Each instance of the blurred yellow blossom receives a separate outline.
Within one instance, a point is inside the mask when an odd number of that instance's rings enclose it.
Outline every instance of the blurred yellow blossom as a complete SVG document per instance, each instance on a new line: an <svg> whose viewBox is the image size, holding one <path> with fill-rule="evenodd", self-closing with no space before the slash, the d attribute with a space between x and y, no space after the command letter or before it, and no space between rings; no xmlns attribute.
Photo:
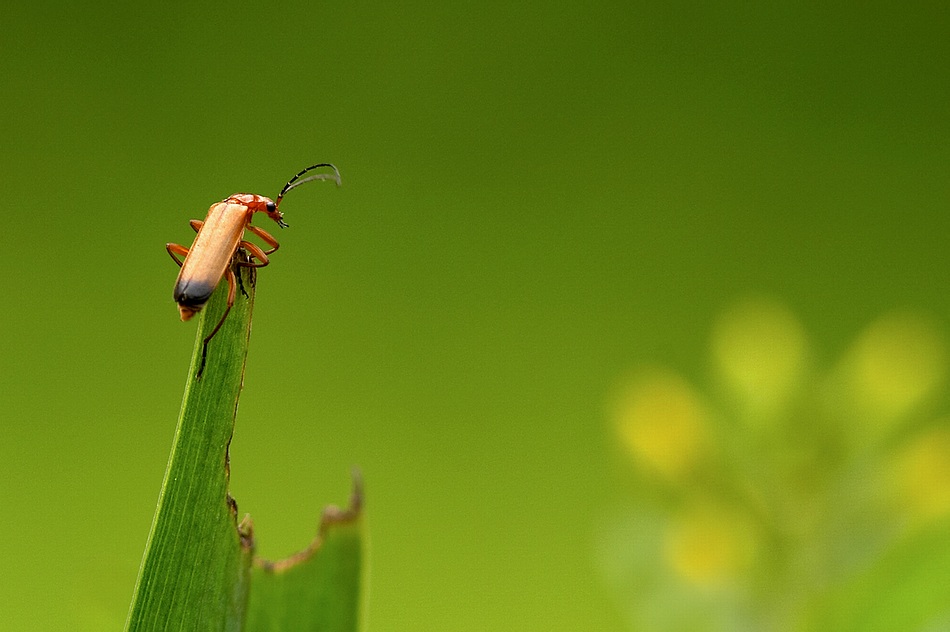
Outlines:
<svg viewBox="0 0 950 632"><path fill-rule="evenodd" d="M754 412L770 413L783 406L802 378L806 366L807 344L805 332L797 318L784 306L777 302L763 299L754 299L740 303L724 312L715 325L712 336L712 349L714 362L727 386Z"/></svg>
<svg viewBox="0 0 950 632"><path fill-rule="evenodd" d="M699 463L708 447L707 412L698 395L691 386L675 374L658 371L630 381L623 390L616 406L615 417L616 428L623 445L641 466L671 481L680 481Z"/></svg>
<svg viewBox="0 0 950 632"><path fill-rule="evenodd" d="M866 329L854 344L843 362L843 372L854 406L871 421L881 424L885 429L933 393L943 381L946 369L946 352L943 338L933 323L922 315L910 312L895 312L879 319Z"/></svg>
<svg viewBox="0 0 950 632"><path fill-rule="evenodd" d="M896 491L901 503L910 513L910 517L916 522L931 520L950 514L950 428L946 420L942 426L928 431L916 437L906 446L897 453L893 462Z"/></svg>
<svg viewBox="0 0 950 632"><path fill-rule="evenodd" d="M753 535L750 523L741 513L710 504L685 510L671 522L665 541L665 554L669 564L677 574L693 584L708 587L716 587L735 580L750 564L754 554L756 539Z"/></svg>

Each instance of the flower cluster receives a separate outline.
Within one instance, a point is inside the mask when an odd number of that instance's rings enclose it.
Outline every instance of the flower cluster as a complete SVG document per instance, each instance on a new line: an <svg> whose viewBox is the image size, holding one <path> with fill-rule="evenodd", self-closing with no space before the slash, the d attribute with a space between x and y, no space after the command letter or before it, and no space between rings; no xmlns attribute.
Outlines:
<svg viewBox="0 0 950 632"><path fill-rule="evenodd" d="M893 571L916 540L950 524L950 419L938 415L947 367L945 343L935 322L920 314L895 311L870 324L831 367L822 368L802 325L788 309L775 302L752 299L725 312L714 326L710 348L712 376L704 392L676 373L665 369L642 370L622 381L610 406L610 420L629 483L627 504L605 528L600 554L605 572L634 628L653 630L771 630L826 629L838 617L850 617L861 602L887 604L887 592L902 580ZM907 608L906 620L922 624L948 620L950 602L938 595ZM935 538L942 548L935 559L950 559L950 539Z"/></svg>

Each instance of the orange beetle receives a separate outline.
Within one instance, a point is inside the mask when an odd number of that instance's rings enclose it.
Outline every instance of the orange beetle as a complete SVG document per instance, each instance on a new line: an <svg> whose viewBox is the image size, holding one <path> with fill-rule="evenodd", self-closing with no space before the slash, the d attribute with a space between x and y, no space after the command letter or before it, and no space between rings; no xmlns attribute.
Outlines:
<svg viewBox="0 0 950 632"><path fill-rule="evenodd" d="M283 196L293 188L314 180L333 180L340 186L340 174L336 167L327 162L308 167L297 174L283 187L275 201L263 196L252 194L235 194L211 206L205 221L191 220L190 225L198 233L190 249L175 243L166 243L166 251L181 268L175 286L173 296L178 305L182 321L187 321L204 307L223 277L227 278L229 289L226 310L212 332L203 340L202 357L197 374L200 378L204 366L209 342L219 330L234 303L236 295L236 279L231 263L245 267L263 267L269 264L268 256L280 247L274 237L250 223L255 212L263 212L282 228L287 227L279 208ZM243 239L245 230L249 230L271 247L267 251ZM306 172L323 167L333 169L333 174L316 174L300 179ZM246 258L236 256L242 248L247 254Z"/></svg>

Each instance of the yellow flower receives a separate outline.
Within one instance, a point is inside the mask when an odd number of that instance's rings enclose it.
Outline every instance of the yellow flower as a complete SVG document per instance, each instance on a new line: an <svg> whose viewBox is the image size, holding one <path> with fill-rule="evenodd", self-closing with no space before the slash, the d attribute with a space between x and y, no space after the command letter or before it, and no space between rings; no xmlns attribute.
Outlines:
<svg viewBox="0 0 950 632"><path fill-rule="evenodd" d="M665 541L665 556L672 569L681 577L690 583L706 587L715 587L734 581L750 566L756 549L756 540L750 522L740 513L721 507L708 504L690 509L674 519L669 528Z"/></svg>
<svg viewBox="0 0 950 632"><path fill-rule="evenodd" d="M654 372L627 385L619 400L615 414L616 428L623 445L631 454L636 462L650 471L672 481L682 480L698 465L708 448L707 412L699 397L689 384L674 374L665 372Z"/></svg>
<svg viewBox="0 0 950 632"><path fill-rule="evenodd" d="M870 421L878 424L880 430L886 430L934 392L944 379L946 363L946 353L943 339L933 323L922 316L911 312L896 312L879 319L867 328L855 343L842 365L846 388L850 390L852 405Z"/></svg>
<svg viewBox="0 0 950 632"><path fill-rule="evenodd" d="M776 302L760 299L754 299L740 303L724 312L713 329L712 350L714 361L726 385L752 413L771 414L781 409L800 382L805 370L807 355L806 335L800 322L787 308Z"/></svg>
<svg viewBox="0 0 950 632"><path fill-rule="evenodd" d="M919 522L942 517L950 513L950 428L945 426L927 432L915 438L896 455L893 462L897 495L901 502L909 511L912 518Z"/></svg>

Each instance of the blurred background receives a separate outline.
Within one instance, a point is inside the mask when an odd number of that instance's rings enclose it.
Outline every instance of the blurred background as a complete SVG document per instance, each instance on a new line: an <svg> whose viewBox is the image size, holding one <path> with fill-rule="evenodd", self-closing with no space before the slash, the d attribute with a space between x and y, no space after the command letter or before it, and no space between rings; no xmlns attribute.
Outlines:
<svg viewBox="0 0 950 632"><path fill-rule="evenodd" d="M232 494L255 522L260 554L274 559L308 544L325 503L345 504L353 465L364 472L371 551L368 620L370 630L696 630L941 629L950 626L950 403L947 386L950 87L950 13L933 2L918 7L664 3L414 3L103 5L41 1L7 6L0 29L0 167L6 211L0 350L0 493L5 551L0 567L0 614L5 629L117 630L124 621L170 448L194 337L194 323L180 323L170 292L177 272L163 245L193 239L187 222L232 192L272 195L303 166L327 160L340 166L344 187L312 184L287 197L280 251L260 276L251 349L232 451Z"/></svg>

